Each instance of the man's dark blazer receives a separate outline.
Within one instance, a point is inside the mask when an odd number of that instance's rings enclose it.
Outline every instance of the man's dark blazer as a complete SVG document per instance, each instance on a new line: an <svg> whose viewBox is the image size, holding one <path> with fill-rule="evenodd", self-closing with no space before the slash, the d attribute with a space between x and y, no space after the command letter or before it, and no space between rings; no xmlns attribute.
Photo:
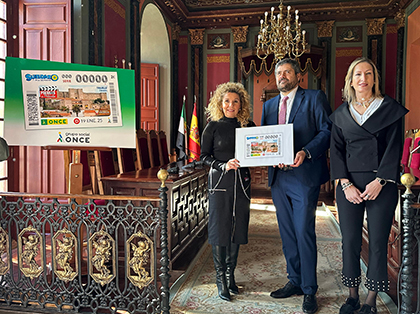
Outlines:
<svg viewBox="0 0 420 314"><path fill-rule="evenodd" d="M294 137L294 155L304 147L310 152L311 159L305 158L304 162L298 168L292 168L301 183L307 186L315 186L320 185L329 180L329 173L326 158L326 152L330 146L331 123L329 116L331 113L331 109L324 93L318 90L308 90L298 87L288 121L288 123L293 123ZM278 124L279 95L265 102L263 106L261 125L273 125ZM272 185L277 175L281 174L278 167L268 167L269 186Z"/></svg>

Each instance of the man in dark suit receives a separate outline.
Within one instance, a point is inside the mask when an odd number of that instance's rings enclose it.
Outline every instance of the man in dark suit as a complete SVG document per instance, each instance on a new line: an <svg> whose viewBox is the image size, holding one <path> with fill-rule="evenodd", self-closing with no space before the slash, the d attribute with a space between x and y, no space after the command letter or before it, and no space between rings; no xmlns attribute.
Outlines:
<svg viewBox="0 0 420 314"><path fill-rule="evenodd" d="M279 228L283 244L283 251L286 259L289 282L283 287L269 294L274 298L285 298L295 295L305 295L302 308L303 312L311 314L317 311L318 307L315 295L318 287L316 274L317 260L317 253L315 229L315 214L321 185L330 179L326 159L326 152L329 147L331 123L328 117L331 109L325 95L322 91L301 89L298 85L301 78L300 67L296 60L284 59L277 63L275 70L277 87L281 91L280 95L264 103L261 125L272 125L285 123L293 123L294 137L294 149L295 159L292 165L279 164L268 169L269 182L276 211Z"/></svg>

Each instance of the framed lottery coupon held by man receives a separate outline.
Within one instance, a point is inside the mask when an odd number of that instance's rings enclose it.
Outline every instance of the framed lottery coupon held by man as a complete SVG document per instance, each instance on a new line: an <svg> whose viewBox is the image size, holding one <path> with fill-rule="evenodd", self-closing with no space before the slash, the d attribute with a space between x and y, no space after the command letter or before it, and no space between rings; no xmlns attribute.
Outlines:
<svg viewBox="0 0 420 314"><path fill-rule="evenodd" d="M281 125L277 125L243 128L237 128L236 131L235 154L235 158L239 160L241 167L268 166L278 165L280 163L287 165L293 164L294 160L293 135L293 124L283 124Z"/></svg>

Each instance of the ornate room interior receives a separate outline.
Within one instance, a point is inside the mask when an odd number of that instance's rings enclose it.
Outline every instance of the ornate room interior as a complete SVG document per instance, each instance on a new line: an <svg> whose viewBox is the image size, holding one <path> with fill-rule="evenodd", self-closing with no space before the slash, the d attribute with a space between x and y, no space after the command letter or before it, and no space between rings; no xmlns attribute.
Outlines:
<svg viewBox="0 0 420 314"><path fill-rule="evenodd" d="M260 58L257 47L262 23L273 6L275 13L279 12L279 1L264 0L1 0L3 12L0 18L3 28L0 40L4 48L0 60L2 65L0 80L3 90L0 100L4 108L4 66L6 57L24 58L132 69L135 74L136 127L138 147L129 153L132 167L124 169L122 151L117 148L85 151L79 156L83 161L83 188L80 193L157 196L159 185L155 177L142 186L134 184L132 179L124 180L124 173L167 166L170 161L176 160L176 138L184 97L188 125L191 120L194 105L196 103L199 133L207 124L205 109L217 85L229 81L242 82L251 96L254 122L260 125L263 102L278 94L274 74L275 58L271 55ZM406 136L414 140L418 135L420 116L418 77L420 64L417 60L420 53L420 0L324 0L284 0L284 6L292 6L293 16L298 14L307 44L299 59L303 79L299 84L304 88L324 90L333 111L342 103L342 91L347 68L354 59L364 56L373 60L379 70L381 79L381 91L395 99L411 111L405 118L404 129ZM4 192L55 194L66 193L70 190L69 166L74 160L71 150L32 146L12 146L8 161L2 163L1 187ZM171 223L169 227L171 268L176 279L176 268L184 269L197 250L191 249L192 244L202 245L208 217L206 202L206 172L201 169L187 179L174 180L169 183ZM396 304L398 274L402 261L402 208L398 207L389 239L388 262L391 287L390 295ZM254 167L252 175L253 197L261 202L270 198L265 167ZM334 181L322 186L321 200L334 205ZM365 245L362 254L364 261L369 260ZM6 123L2 109L0 119L2 126ZM364 243L368 242L367 232L364 228Z"/></svg>

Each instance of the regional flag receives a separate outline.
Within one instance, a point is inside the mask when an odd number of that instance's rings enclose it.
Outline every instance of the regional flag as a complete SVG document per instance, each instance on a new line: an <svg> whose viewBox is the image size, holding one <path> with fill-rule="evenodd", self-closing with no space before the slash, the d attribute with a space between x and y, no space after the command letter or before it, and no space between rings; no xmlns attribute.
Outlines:
<svg viewBox="0 0 420 314"><path fill-rule="evenodd" d="M191 120L191 124L189 136L189 160L187 161L191 162L194 160L200 161L200 155L201 151L200 146L200 142L198 124L196 105L196 102L194 105L193 114Z"/></svg>
<svg viewBox="0 0 420 314"><path fill-rule="evenodd" d="M180 118L178 131L176 143L176 147L179 149L178 156L178 160L184 160L188 157L186 152L188 152L187 145L187 125L185 113L185 95L183 99L183 104Z"/></svg>

